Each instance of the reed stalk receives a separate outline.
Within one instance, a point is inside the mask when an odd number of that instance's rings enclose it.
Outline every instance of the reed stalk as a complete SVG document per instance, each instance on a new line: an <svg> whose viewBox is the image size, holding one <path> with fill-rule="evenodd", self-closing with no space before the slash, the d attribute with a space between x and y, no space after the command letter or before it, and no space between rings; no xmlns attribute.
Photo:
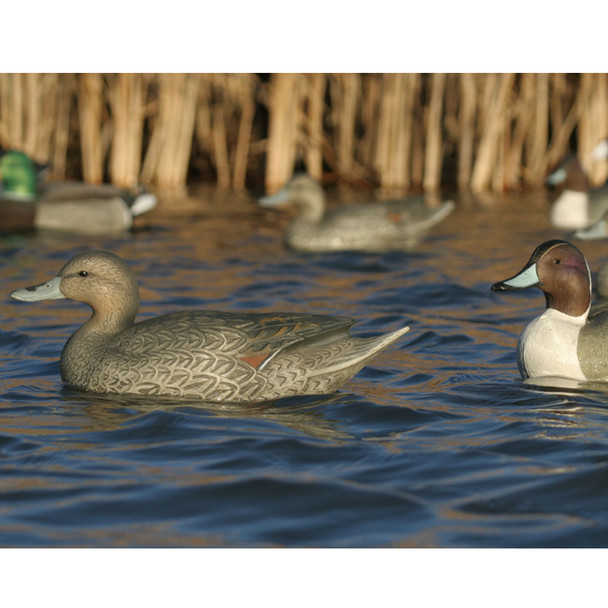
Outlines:
<svg viewBox="0 0 608 608"><path fill-rule="evenodd" d="M519 80L519 88L517 94L517 103L514 104L513 113L514 125L511 138L510 146L505 161L506 165L505 172L505 182L507 187L511 188L516 187L521 179L525 179L521 174L525 174L524 161L524 151L526 139L532 130L533 113L534 78L534 74L523 74Z"/></svg>
<svg viewBox="0 0 608 608"><path fill-rule="evenodd" d="M571 94L569 90L565 85L565 79L556 78L561 75L554 75L554 82L557 82L558 90L552 97L552 101L560 97L561 103L553 101L552 106L552 121L554 118L554 123L553 134L547 150L547 166L553 169L564 156L568 149L568 142L580 118L583 107L583 97L584 93L583 88L579 87L577 92ZM572 104L568 107L568 102Z"/></svg>
<svg viewBox="0 0 608 608"><path fill-rule="evenodd" d="M424 160L424 122L425 109L423 106L422 97L424 85L422 78L417 75L410 75L410 78L414 77L411 92L413 96L411 127L411 141L410 148L411 162L409 183L411 183L412 187L420 188L423 182Z"/></svg>
<svg viewBox="0 0 608 608"><path fill-rule="evenodd" d="M475 120L477 101L477 93L475 76L471 74L462 74L460 78L460 102L459 125L458 156L458 162L457 183L459 190L467 189L470 182L472 171L475 136Z"/></svg>
<svg viewBox="0 0 608 608"><path fill-rule="evenodd" d="M78 111L83 175L86 182L94 184L98 184L103 181L104 167L103 168L104 158L101 133L103 122L103 103L104 97L102 76L98 74L81 74L78 80Z"/></svg>
<svg viewBox="0 0 608 608"><path fill-rule="evenodd" d="M50 178L57 180L64 180L67 176L67 169L71 122L76 89L75 79L73 75L66 74L62 76L59 88L61 92L58 96L55 119L53 126L54 130L53 135L52 148L45 157L40 159L44 161L50 158L51 172Z"/></svg>
<svg viewBox="0 0 608 608"><path fill-rule="evenodd" d="M147 84L147 76L140 74L116 74L108 77L108 96L112 119L112 137L109 170L111 181L115 184L123 187L132 188L139 182L142 156L143 138Z"/></svg>
<svg viewBox="0 0 608 608"><path fill-rule="evenodd" d="M307 171L311 176L320 181L323 174L323 143L324 137L323 130L324 108L325 107L324 98L327 85L327 79L325 74L308 74L306 80L307 87L305 117L305 130L306 136L304 150L304 158Z"/></svg>
<svg viewBox="0 0 608 608"><path fill-rule="evenodd" d="M487 77L484 89L484 110L482 131L470 184L472 192L481 192L489 190L496 161L501 130L504 126L503 116L506 109L514 77L513 74L491 74ZM495 181L494 188L498 187Z"/></svg>
<svg viewBox="0 0 608 608"><path fill-rule="evenodd" d="M215 103L212 107L211 118L212 116L212 130L217 172L217 183L220 188L228 189L231 183L230 166L226 141L226 126L224 116L224 106L220 103Z"/></svg>
<svg viewBox="0 0 608 608"><path fill-rule="evenodd" d="M593 74L582 74L579 86L582 100L582 108L577 127L577 133L578 155L581 163L587 175L590 175L591 165L589 158L589 154L594 144L596 136L594 132L592 120L592 101L594 94L594 81L595 79Z"/></svg>
<svg viewBox="0 0 608 608"><path fill-rule="evenodd" d="M410 185L410 154L414 123L413 115L415 100L418 88L418 74L385 74L382 79L382 90L379 107L378 118L378 131L374 166L378 174L380 188L386 194L399 193L405 191Z"/></svg>
<svg viewBox="0 0 608 608"><path fill-rule="evenodd" d="M596 139L594 146L602 139L608 136L608 75L604 73L596 74L597 86L597 93L594 108L594 130ZM608 163L604 162L594 162L591 174L591 180L594 185L599 185L604 183L608 177Z"/></svg>
<svg viewBox="0 0 608 608"><path fill-rule="evenodd" d="M142 181L153 181L161 190L184 194L186 190L186 181L193 138L199 81L199 74L163 74L158 76L158 109L149 146L147 150L142 171Z"/></svg>
<svg viewBox="0 0 608 608"><path fill-rule="evenodd" d="M608 175L608 163L592 162L589 156L596 143L608 134L608 76L604 74L272 74L267 85L253 74L0 74L0 146L22 149L39 162L51 161L54 178L83 178L87 183L101 183L107 174L112 182L129 187L140 181L184 193L190 165L197 167L223 188L244 189L249 174L261 166L259 155L266 151L264 181L269 192L283 186L301 160L312 175L321 181L327 168L344 181L376 185L385 193L405 193L420 187L428 192L437 191L445 180L444 169L455 163L454 186L479 192L541 185L547 174L570 149L570 143L576 139L576 150L593 184L602 183ZM261 102L268 108L267 132L262 114L256 112Z"/></svg>
<svg viewBox="0 0 608 608"><path fill-rule="evenodd" d="M540 186L544 181L544 177L547 173L547 161L545 153L547 149L549 124L548 122L549 114L549 80L547 74L534 74L534 103L533 128L529 132L529 137L526 143L528 151L528 167L532 178L528 183L533 186Z"/></svg>
<svg viewBox="0 0 608 608"><path fill-rule="evenodd" d="M297 74L286 73L284 74L273 74L270 83L270 94L269 105L270 113L268 130L267 159L265 180L266 190L271 193L282 187L289 179L294 169L299 136L298 127L302 112L302 77Z"/></svg>
<svg viewBox="0 0 608 608"><path fill-rule="evenodd" d="M583 102L584 109L579 120L578 138L579 152L579 157L592 185L600 185L606 178L606 163L594 162L591 158L591 152L597 142L608 135L608 131L606 123L606 109L608 105L606 74L582 74L581 88L584 92Z"/></svg>
<svg viewBox="0 0 608 608"><path fill-rule="evenodd" d="M437 73L431 76L431 87L428 116L426 131L425 160L424 178L423 185L426 192L438 192L441 181L442 150L443 132L442 126L443 122L443 101L446 79L444 74Z"/></svg>
<svg viewBox="0 0 608 608"><path fill-rule="evenodd" d="M241 74L238 79L234 81L237 86L234 95L236 108L235 113L240 114L238 133L234 154L232 187L237 190L244 190L245 186L247 171L247 167L251 142L253 125L253 121L255 113L255 92L258 80L253 75Z"/></svg>
<svg viewBox="0 0 608 608"><path fill-rule="evenodd" d="M356 124L358 113L358 105L360 97L360 76L356 74L336 74L330 80L330 86L332 105L332 122L336 131L335 144L337 172L345 179L353 182L356 178L355 163L355 153Z"/></svg>
<svg viewBox="0 0 608 608"><path fill-rule="evenodd" d="M362 134L357 143L357 155L364 167L373 167L374 163L374 151L376 144L376 135L378 127L378 118L382 87L381 76L376 74L364 75L362 81L362 92L361 115L360 115L362 130Z"/></svg>
<svg viewBox="0 0 608 608"><path fill-rule="evenodd" d="M37 99L37 103L32 103L32 111L34 117L30 114L30 122L37 127L31 130L31 140L27 147L31 146L32 157L38 161L44 162L51 158L55 141L63 137L68 141L69 122L62 123L61 116L65 106L71 107L73 99L73 76L68 74L30 74L31 88L28 94ZM65 165L65 158L62 164Z"/></svg>

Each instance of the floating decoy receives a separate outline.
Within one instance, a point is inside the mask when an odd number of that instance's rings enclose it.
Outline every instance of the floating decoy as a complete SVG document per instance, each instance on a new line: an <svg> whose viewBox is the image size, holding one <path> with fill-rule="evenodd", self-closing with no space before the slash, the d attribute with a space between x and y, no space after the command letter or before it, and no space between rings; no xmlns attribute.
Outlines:
<svg viewBox="0 0 608 608"><path fill-rule="evenodd" d="M19 231L41 229L90 235L112 235L128 231L133 226L133 218L154 208L157 203L156 195L142 191L131 191L108 185L92 185L79 182L48 182L38 179L34 165L27 155L18 151L8 151L0 155L0 231Z"/></svg>
<svg viewBox="0 0 608 608"><path fill-rule="evenodd" d="M285 242L290 248L305 252L352 251L377 252L410 249L418 244L431 228L443 220L454 208L454 201L446 201L436 208L429 207L422 196L399 200L347 205L325 211L325 196L321 185L306 173L297 173L284 188L275 194L259 198L259 205L270 209L287 203L296 204L299 214L286 231Z"/></svg>
<svg viewBox="0 0 608 608"><path fill-rule="evenodd" d="M61 354L61 377L69 386L95 393L118 393L196 398L208 401L265 401L289 396L331 393L352 377L374 356L409 330L405 327L381 336L362 338L352 337L348 331L355 321L349 318L297 313L260 313L201 311L172 313L134 323L139 305L139 292L135 276L124 261L112 253L95 251L77 255L60 270L56 277L45 283L13 291L10 295L16 300L30 301L67 298L88 304L93 310L92 317L70 337Z"/></svg>
<svg viewBox="0 0 608 608"><path fill-rule="evenodd" d="M576 156L567 156L560 165L546 180L547 185L553 186L564 185L564 189L558 196L552 205L550 212L550 221L553 226L560 229L577 231L574 236L581 239L605 238L606 234L606 215L608 211L608 183L596 188L591 188L580 161ZM602 140L595 146L590 155L592 160L596 161L608 159L608 140Z"/></svg>
<svg viewBox="0 0 608 608"><path fill-rule="evenodd" d="M608 381L608 304L591 305L591 274L585 257L581 251L569 242L562 240L550 240L539 245L521 271L509 279L495 283L490 288L495 291L508 291L536 287L544 291L547 307L545 312L528 324L520 336L517 347L517 359L520 372L524 378L564 378L581 381Z"/></svg>
<svg viewBox="0 0 608 608"><path fill-rule="evenodd" d="M577 230L573 236L578 239L584 240L603 239L608 238L608 214L604 213L600 219L592 223L587 227ZM608 139L604 139L597 144L593 150L591 155L592 159L597 161L608 159ZM590 190L590 201L595 198L604 200L604 197L608 197L608 184L604 184L601 188Z"/></svg>

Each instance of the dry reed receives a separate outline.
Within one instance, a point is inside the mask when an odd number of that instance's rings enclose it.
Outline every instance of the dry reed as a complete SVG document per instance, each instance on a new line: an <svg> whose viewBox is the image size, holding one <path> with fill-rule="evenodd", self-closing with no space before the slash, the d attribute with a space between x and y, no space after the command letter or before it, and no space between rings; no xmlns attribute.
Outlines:
<svg viewBox="0 0 608 608"><path fill-rule="evenodd" d="M109 171L113 184L125 187L135 187L139 180L142 158L142 149L148 76L140 74L119 74L108 76L107 81L109 106L112 118L112 141Z"/></svg>
<svg viewBox="0 0 608 608"><path fill-rule="evenodd" d="M267 191L274 192L284 185L293 172L297 157L303 102L303 94L304 84L303 75L286 73L272 75L270 82L268 139L267 143L265 183Z"/></svg>
<svg viewBox="0 0 608 608"><path fill-rule="evenodd" d="M63 177L66 165L66 156L68 147L70 115L74 95L73 86L73 76L68 74L0 74L0 145L4 148L11 148L23 150L38 162L52 162L53 176L59 178Z"/></svg>
<svg viewBox="0 0 608 608"><path fill-rule="evenodd" d="M102 76L98 74L82 74L79 79L78 94L78 101L82 165L84 180L89 183L96 184L103 182L104 172L104 155L102 131L105 121L103 110L104 101Z"/></svg>
<svg viewBox="0 0 608 608"><path fill-rule="evenodd" d="M607 74L272 74L268 78L247 74L0 74L0 146L24 150L39 162L52 161L54 178L82 178L89 183L100 183L106 178L125 187L145 182L159 188L185 193L189 172L193 168L225 189L242 189L250 182L264 182L268 192L283 186L297 167L304 166L314 177L377 187L385 193L404 193L418 188L432 193L445 186L477 192L539 186L575 141L576 150L593 184L602 183L608 175L608 163L591 161L590 153L596 143L608 134L608 78Z"/></svg>

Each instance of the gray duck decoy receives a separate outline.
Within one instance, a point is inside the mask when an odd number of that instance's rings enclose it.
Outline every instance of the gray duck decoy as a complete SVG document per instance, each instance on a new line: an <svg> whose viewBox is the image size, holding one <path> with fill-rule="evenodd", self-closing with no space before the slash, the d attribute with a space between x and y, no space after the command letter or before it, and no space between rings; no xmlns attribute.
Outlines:
<svg viewBox="0 0 608 608"><path fill-rule="evenodd" d="M107 184L93 185L80 182L47 182L41 178L40 171L27 155L18 151L10 151L0 154L0 231L20 231L36 229L51 230L77 234L94 235L108 235L119 234L129 230L133 224L133 218L154 208L157 203L156 195L143 191L132 191Z"/></svg>
<svg viewBox="0 0 608 608"><path fill-rule="evenodd" d="M112 253L95 251L77 255L61 269L56 277L45 283L13 291L10 297L25 301L66 298L86 303L93 309L92 317L70 337L61 354L61 377L69 386L96 393L127 393L199 398L208 401L263 401L298 395L326 394L334 391L355 374L374 356L409 330L405 327L381 336L362 338L350 336L349 329L355 322L350 318L296 313L252 313L205 311L171 313L134 323L139 305L139 293L136 278L124 261Z"/></svg>
<svg viewBox="0 0 608 608"><path fill-rule="evenodd" d="M278 193L258 199L262 207L271 208L291 202L297 206L299 214L286 231L285 242L290 248L305 252L351 251L377 252L412 249L426 235L431 228L443 220L454 208L454 201L445 201L436 209L428 207L423 196L391 201L346 205L326 212L324 192L320 184L306 173L298 173Z"/></svg>

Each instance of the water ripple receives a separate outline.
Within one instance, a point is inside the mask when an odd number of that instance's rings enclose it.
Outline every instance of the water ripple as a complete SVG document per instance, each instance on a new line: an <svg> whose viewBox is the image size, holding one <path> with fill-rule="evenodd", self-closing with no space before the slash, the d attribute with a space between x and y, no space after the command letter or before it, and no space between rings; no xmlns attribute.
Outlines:
<svg viewBox="0 0 608 608"><path fill-rule="evenodd" d="M601 385L541 385L521 382L514 358L519 331L544 306L541 293L494 294L488 285L516 272L539 241L555 237L537 200L513 197L492 209L458 210L412 253L303 255L283 249L278 225L264 226L263 215L210 205L198 218L169 221L125 238L61 239L41 235L5 240L0 250L3 293L50 278L69 257L90 247L111 249L126 259L140 279L143 318L182 309L288 310L353 316L355 335L371 335L410 325L411 331L380 355L335 395L286 399L264 404L214 404L185 400L83 394L61 385L58 361L64 342L90 312L85 306L65 301L26 304L6 299L0 303L0 546L390 546L505 547L606 546L608 542L608 505L604 489L608 463L608 391ZM601 245L584 245L593 269L603 254Z"/></svg>

